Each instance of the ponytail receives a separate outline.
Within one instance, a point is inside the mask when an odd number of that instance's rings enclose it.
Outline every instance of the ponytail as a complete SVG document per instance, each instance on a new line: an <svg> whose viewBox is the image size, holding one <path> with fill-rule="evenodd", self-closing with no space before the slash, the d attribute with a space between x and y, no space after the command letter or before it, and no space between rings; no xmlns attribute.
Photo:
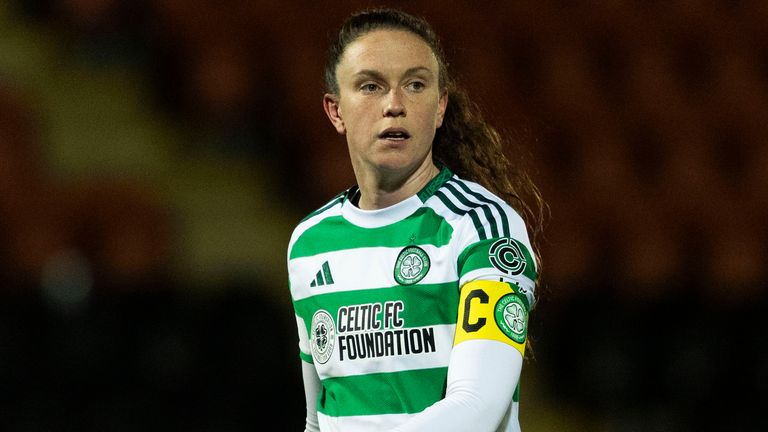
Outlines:
<svg viewBox="0 0 768 432"><path fill-rule="evenodd" d="M522 166L522 160L517 160L517 165L508 158L504 147L505 141L496 129L485 121L478 106L470 100L465 91L449 79L447 84L448 104L442 125L437 131L433 145L433 157L435 161L447 166L460 177L480 184L501 198L516 210L523 218L531 231L533 251L541 273L541 258L538 252L538 245L543 229L544 216L547 208L538 188Z"/></svg>

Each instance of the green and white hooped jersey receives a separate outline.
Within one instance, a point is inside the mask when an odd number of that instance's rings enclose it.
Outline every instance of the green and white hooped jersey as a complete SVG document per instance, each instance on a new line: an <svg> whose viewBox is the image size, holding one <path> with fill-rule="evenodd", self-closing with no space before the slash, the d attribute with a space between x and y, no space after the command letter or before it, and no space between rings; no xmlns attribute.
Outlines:
<svg viewBox="0 0 768 432"><path fill-rule="evenodd" d="M525 315L534 303L534 289L537 271L525 225L522 219L510 206L478 184L461 179L444 167L439 174L417 194L391 207L373 211L362 211L349 201L357 188L350 189L307 217L295 228L288 246L288 267L290 288L298 325L300 356L303 361L314 364L322 385L318 400L318 415L330 420L341 431L381 430L401 423L444 397L448 363L454 343L461 285L474 280L504 281L513 286L525 305ZM516 416L518 399L516 390L511 415Z"/></svg>

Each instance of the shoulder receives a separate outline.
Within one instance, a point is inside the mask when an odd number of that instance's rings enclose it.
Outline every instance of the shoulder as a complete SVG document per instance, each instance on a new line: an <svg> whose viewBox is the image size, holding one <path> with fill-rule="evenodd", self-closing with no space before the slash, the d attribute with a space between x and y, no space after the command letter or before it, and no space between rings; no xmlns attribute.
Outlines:
<svg viewBox="0 0 768 432"><path fill-rule="evenodd" d="M525 222L518 212L505 201L480 184L454 175L439 188L427 203L447 219L455 221L467 227L469 235L479 240L502 237L510 237L528 240L528 236Z"/></svg>
<svg viewBox="0 0 768 432"><path fill-rule="evenodd" d="M308 214L299 222L298 226L314 219L321 218L329 213L334 211L334 209L340 207L343 202L355 188L349 188L339 193L330 200L317 209L313 211Z"/></svg>
<svg viewBox="0 0 768 432"><path fill-rule="evenodd" d="M351 190L351 188L338 194L320 207L306 215L303 219L300 220L294 228L291 235L288 246L289 255L293 246L299 237L311 227L319 223L326 218L339 215L341 211L341 206Z"/></svg>

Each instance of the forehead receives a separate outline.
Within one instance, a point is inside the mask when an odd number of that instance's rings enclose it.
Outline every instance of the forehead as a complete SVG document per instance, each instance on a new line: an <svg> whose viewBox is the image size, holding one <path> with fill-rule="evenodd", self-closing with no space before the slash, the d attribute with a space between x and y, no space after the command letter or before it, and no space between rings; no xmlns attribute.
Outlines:
<svg viewBox="0 0 768 432"><path fill-rule="evenodd" d="M367 69L380 70L405 70L415 67L425 67L437 75L438 63L434 53L428 44L418 36L408 31L400 30L383 29L371 31L360 37L348 45L339 64L338 72L354 73L359 70Z"/></svg>

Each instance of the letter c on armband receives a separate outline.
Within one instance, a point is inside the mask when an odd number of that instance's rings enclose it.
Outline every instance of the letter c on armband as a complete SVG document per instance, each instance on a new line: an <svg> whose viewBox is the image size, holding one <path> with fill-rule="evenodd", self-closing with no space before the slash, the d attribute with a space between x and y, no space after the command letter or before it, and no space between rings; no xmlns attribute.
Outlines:
<svg viewBox="0 0 768 432"><path fill-rule="evenodd" d="M469 340L492 340L504 343L513 347L524 355L527 336L528 304L509 283L489 280L477 280L467 283L462 287L458 306L458 319L454 341L454 346Z"/></svg>
<svg viewBox="0 0 768 432"><path fill-rule="evenodd" d="M477 298L480 304L487 304L489 300L489 297L487 293L481 289L473 289L466 297L464 303L464 311L462 323L462 326L465 332L469 333L476 332L482 328L486 323L486 317L479 317L474 323L470 323L469 321L471 313L471 304L473 299Z"/></svg>

